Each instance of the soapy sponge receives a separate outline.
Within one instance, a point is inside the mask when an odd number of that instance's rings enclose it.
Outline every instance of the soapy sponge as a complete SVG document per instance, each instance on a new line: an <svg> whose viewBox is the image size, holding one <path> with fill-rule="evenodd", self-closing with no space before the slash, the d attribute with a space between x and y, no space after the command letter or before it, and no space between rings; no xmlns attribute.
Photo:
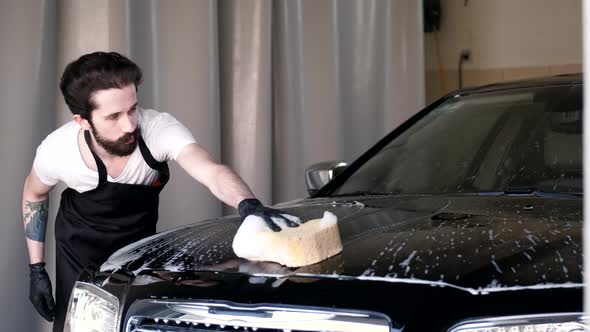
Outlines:
<svg viewBox="0 0 590 332"><path fill-rule="evenodd" d="M316 263L342 252L342 245L337 223L337 217L326 210L322 219L313 219L303 223L298 227L292 228L280 225L282 229L279 233L269 229L261 218L253 215L248 216L237 231L233 241L232 248L237 256L246 259L256 261L269 261L292 267L298 267Z"/></svg>

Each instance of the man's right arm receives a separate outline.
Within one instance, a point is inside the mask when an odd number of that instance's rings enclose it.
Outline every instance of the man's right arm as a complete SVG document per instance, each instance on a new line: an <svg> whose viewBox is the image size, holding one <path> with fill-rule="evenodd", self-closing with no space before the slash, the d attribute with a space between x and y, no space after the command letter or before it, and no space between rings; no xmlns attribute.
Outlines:
<svg viewBox="0 0 590 332"><path fill-rule="evenodd" d="M24 184L22 206L25 233L29 255L30 285L29 299L38 312L47 320L51 322L54 320L55 312L55 302L52 293L52 288L49 276L45 270L44 253L45 236L46 232L48 216L48 195L53 187L45 184L41 181L34 170L32 169Z"/></svg>
<svg viewBox="0 0 590 332"><path fill-rule="evenodd" d="M44 247L48 216L48 196L53 186L48 186L41 181L34 170L32 169L25 182L23 190L22 208L25 233L29 256L29 264L44 262Z"/></svg>

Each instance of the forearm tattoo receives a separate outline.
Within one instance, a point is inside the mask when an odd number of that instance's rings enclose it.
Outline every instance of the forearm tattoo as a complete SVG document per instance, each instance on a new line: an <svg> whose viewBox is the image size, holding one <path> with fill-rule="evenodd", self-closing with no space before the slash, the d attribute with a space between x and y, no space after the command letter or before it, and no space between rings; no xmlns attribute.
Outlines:
<svg viewBox="0 0 590 332"><path fill-rule="evenodd" d="M25 202L24 220L25 228L25 233L26 237L32 240L40 242L44 242L45 240L46 228L48 216L48 200L36 202L26 201Z"/></svg>

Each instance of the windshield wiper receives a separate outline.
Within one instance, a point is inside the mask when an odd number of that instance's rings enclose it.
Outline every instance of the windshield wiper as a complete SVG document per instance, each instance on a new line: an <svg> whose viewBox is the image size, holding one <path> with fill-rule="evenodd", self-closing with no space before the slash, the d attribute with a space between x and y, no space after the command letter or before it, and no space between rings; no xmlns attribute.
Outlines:
<svg viewBox="0 0 590 332"><path fill-rule="evenodd" d="M396 195L400 193L398 192L381 192L361 191L354 191L354 192L338 194L329 195L329 197L337 197L356 196L377 196Z"/></svg>
<svg viewBox="0 0 590 332"><path fill-rule="evenodd" d="M579 192L546 192L533 187L509 187L502 191L487 191L467 192L445 193L441 195L479 196L521 196L544 197L566 198L570 198L574 197L579 198L583 197L583 193ZM402 191L390 192L353 191L353 192L329 195L328 197L339 197L362 196L386 196L399 195ZM431 193L424 193L424 195L438 195Z"/></svg>
<svg viewBox="0 0 590 332"><path fill-rule="evenodd" d="M527 195L541 197L582 197L584 193L572 192L549 192L541 190L535 187L520 187L513 186L505 188L504 192L507 195Z"/></svg>
<svg viewBox="0 0 590 332"><path fill-rule="evenodd" d="M583 197L583 193L579 192L549 192L543 191L533 187L509 187L502 191L488 191L476 192L456 193L462 195L485 196L523 196L546 197L575 197L579 198Z"/></svg>

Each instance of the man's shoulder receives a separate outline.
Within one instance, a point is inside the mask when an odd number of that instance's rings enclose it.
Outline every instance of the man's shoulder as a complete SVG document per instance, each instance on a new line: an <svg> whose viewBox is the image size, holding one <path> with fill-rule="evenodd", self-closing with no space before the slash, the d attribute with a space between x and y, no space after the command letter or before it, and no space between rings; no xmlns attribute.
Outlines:
<svg viewBox="0 0 590 332"><path fill-rule="evenodd" d="M77 165L76 160L76 156L79 152L77 137L80 127L76 122L72 121L67 123L55 130L46 137L37 148L33 165L41 181L48 185L54 185L59 181L63 181L68 176L72 176L72 171L75 171L72 165Z"/></svg>
<svg viewBox="0 0 590 332"><path fill-rule="evenodd" d="M181 149L188 144L196 142L194 138L186 126L185 126L170 114L149 109L141 109L139 123L140 121L141 133L145 142L156 160L161 161L166 161L175 159Z"/></svg>
<svg viewBox="0 0 590 332"><path fill-rule="evenodd" d="M141 108L140 107L139 113L140 111L140 117L141 121L151 121L160 114L162 113L153 109Z"/></svg>
<svg viewBox="0 0 590 332"><path fill-rule="evenodd" d="M140 122L140 124L143 130L150 130L159 129L168 126L172 124L181 124L170 114L165 112L161 112L151 109L141 109Z"/></svg>
<svg viewBox="0 0 590 332"><path fill-rule="evenodd" d="M72 143L73 142L77 142L77 136L80 129L80 125L73 120L66 123L52 132L43 140L42 145L57 146L64 149L64 144Z"/></svg>
<svg viewBox="0 0 590 332"><path fill-rule="evenodd" d="M143 109L143 107L140 111L141 115L141 119L140 121L144 122L149 123L163 119L169 118L173 118L172 117L169 113L163 112L158 111L153 109Z"/></svg>

